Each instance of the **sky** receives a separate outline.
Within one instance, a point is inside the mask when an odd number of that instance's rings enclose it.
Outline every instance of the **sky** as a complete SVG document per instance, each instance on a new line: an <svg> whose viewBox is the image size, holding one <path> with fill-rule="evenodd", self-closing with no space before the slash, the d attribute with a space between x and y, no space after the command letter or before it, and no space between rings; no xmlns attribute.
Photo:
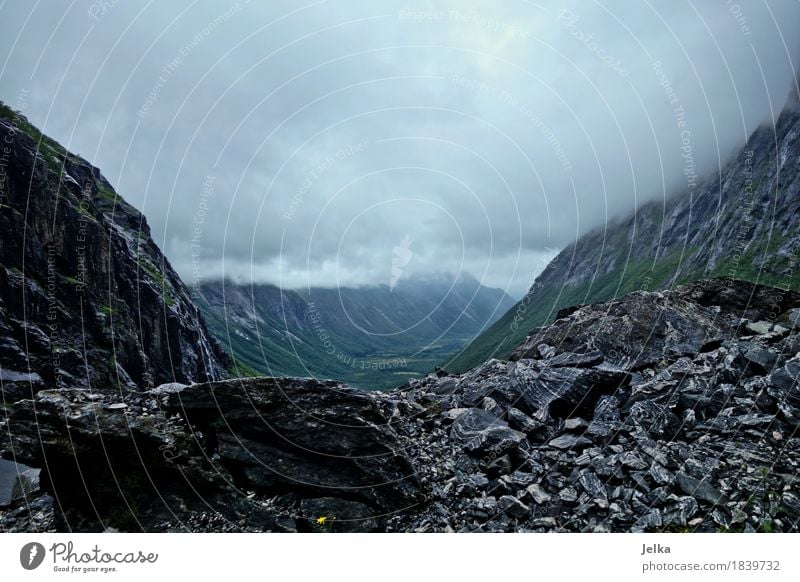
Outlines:
<svg viewBox="0 0 800 582"><path fill-rule="evenodd" d="M485 284L520 297L550 258L582 234L651 200L680 195L692 179L714 173L758 125L774 121L791 87L800 47L800 3L793 1L663 0L583 2L481 1L249 1L0 0L0 99L19 110L44 131L97 166L125 198L146 215L156 241L188 284L227 277L238 282L269 282L287 287L395 284L399 278L440 273L471 274Z"/></svg>

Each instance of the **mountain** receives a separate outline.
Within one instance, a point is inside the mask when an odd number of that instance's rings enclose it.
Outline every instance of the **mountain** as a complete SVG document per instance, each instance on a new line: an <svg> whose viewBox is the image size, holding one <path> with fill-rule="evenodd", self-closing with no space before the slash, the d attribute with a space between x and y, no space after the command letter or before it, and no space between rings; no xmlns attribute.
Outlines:
<svg viewBox="0 0 800 582"><path fill-rule="evenodd" d="M186 288L152 239L145 218L117 194L99 170L42 134L23 117L2 104L0 108L0 140L3 144L3 180L0 189L0 328L0 372L4 396L10 401L45 387L109 389L144 388L171 381L188 382L223 378L229 360L207 332Z"/></svg>
<svg viewBox="0 0 800 582"><path fill-rule="evenodd" d="M756 130L744 146L719 173L709 177L689 193L666 201L647 203L626 219L613 222L580 238L561 252L538 277L524 298L452 360L443 365L449 370L464 371L492 357L507 358L532 329L553 320L563 307L607 300L635 290L658 290L709 277L726 276L774 286L780 289L800 290L800 270L796 265L799 253L800 209L800 109L796 97L791 97L774 127L763 126Z"/></svg>
<svg viewBox="0 0 800 582"><path fill-rule="evenodd" d="M169 384L141 393L47 390L14 405L5 425L19 459L46 472L41 491L0 513L0 531L173 531L638 532L797 532L799 527L800 401L796 387L800 371L800 294L786 293L776 302L776 289L730 279L711 279L663 292L632 292L614 301L581 307L537 332L538 340L515 355L515 361L492 360L462 375L432 374L394 392L360 392L333 381L259 378L189 385Z"/></svg>
<svg viewBox="0 0 800 582"><path fill-rule="evenodd" d="M5 110L2 119L0 238L0 371L0 457L26 464L0 467L0 495L0 531L407 531L571 531L755 531L798 532L800 505L797 483L800 460L800 293L726 277L704 279L662 291L636 290L608 301L560 309L553 324L527 327L509 361L491 359L460 375L440 370L390 391L361 391L337 381L306 378L214 378L243 367L227 361L190 301L185 288L149 236L143 217L118 197L97 170L38 133L22 118ZM505 297L472 281L409 281L392 289L286 292L267 287L208 286L206 295L226 308L219 321L246 336L249 322L275 327L264 352L271 356L292 328L303 332L290 346L330 342L338 350L387 348L400 327L414 324L413 341L430 341L449 328L457 335L480 329ZM771 241L790 237L797 183L778 181ZM686 232L701 261L686 272L732 260L711 237ZM792 263L781 260L791 242L777 244L758 264L765 276L793 281ZM797 165L784 112L776 162L783 178ZM661 272L670 286L688 260ZM765 233L762 222L751 217L751 244ZM729 166L719 184L722 193L739 174ZM577 284L590 275L576 267L565 271ZM717 216L728 219L734 202L726 198ZM721 219L718 227L731 236L731 224ZM761 175L770 175L754 148ZM583 241L573 247L591 259ZM368 340L345 327L355 323ZM562 269L556 261L542 277ZM669 221L687 221L678 212Z"/></svg>
<svg viewBox="0 0 800 582"><path fill-rule="evenodd" d="M504 291L483 286L471 276L451 277L441 276L403 279L395 287L379 286L358 288L283 290L271 285L236 285L229 282L207 283L201 286L199 305L212 332L239 362L240 373L329 378L335 378L365 389L391 388L403 384L410 378L431 371L437 362L457 352L511 306L514 302Z"/></svg>

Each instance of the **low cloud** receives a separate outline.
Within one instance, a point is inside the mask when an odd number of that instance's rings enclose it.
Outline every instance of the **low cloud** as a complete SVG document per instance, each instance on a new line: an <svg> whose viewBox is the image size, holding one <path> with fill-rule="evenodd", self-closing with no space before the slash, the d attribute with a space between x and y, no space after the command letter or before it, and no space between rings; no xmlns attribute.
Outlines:
<svg viewBox="0 0 800 582"><path fill-rule="evenodd" d="M224 3L75 3L70 7L6 3L0 11L0 41L5 55L0 97L13 106L20 91L29 91L24 113L48 133L98 165L126 198L146 214L156 239L186 279L220 277L281 283L286 286L390 284L393 250L405 235L413 239L413 256L403 270L415 274L466 271L490 285L521 295L538 263L586 231L647 201L686 192L694 178L713 172L758 124L774 120L791 85L799 39L800 4L785 2L755 4L650 2L558 3L433 1L412 3L240 2Z"/></svg>

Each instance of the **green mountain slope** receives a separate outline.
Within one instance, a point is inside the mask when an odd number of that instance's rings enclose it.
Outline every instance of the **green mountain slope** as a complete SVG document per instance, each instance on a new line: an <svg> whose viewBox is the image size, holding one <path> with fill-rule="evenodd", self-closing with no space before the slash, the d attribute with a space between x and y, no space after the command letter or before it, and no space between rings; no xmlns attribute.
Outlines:
<svg viewBox="0 0 800 582"><path fill-rule="evenodd" d="M794 98L787 104L774 127L760 127L722 171L698 185L691 194L644 205L632 216L587 234L561 252L537 279L525 297L453 359L442 364L447 370L462 372L492 357L506 359L531 330L555 319L559 310L568 306L604 301L635 290L657 290L712 276L734 277L783 289L800 290L800 271L796 265L799 253L800 209L800 107Z"/></svg>
<svg viewBox="0 0 800 582"><path fill-rule="evenodd" d="M336 378L365 389L384 389L403 385L409 378L431 372L437 363L458 352L513 304L513 299L502 291L481 286L474 278L464 277L455 282L446 278L405 280L391 290L387 287L293 290L283 290L271 285L242 286L219 282L202 285L199 303L210 329L240 364L240 373L327 378Z"/></svg>

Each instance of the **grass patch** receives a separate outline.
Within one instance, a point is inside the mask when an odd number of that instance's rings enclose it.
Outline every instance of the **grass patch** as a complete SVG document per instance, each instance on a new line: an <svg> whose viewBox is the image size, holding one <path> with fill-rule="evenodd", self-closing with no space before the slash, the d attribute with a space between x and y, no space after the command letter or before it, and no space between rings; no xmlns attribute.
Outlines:
<svg viewBox="0 0 800 582"><path fill-rule="evenodd" d="M169 308L175 305L177 301L173 293L171 285L166 280L162 272L147 259L140 255L138 260L138 264L148 277L152 281L161 288L163 301Z"/></svg>

